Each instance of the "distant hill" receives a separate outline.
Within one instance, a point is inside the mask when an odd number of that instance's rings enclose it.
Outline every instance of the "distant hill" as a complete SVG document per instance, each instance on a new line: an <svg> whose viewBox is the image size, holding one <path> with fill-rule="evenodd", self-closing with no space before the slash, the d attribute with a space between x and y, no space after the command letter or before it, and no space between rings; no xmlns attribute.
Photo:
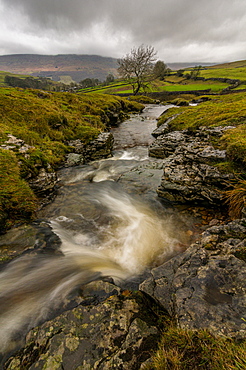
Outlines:
<svg viewBox="0 0 246 370"><path fill-rule="evenodd" d="M209 63L195 62L197 63L191 62L182 63L176 62L178 63L167 63L167 65L170 69L175 70L190 68L197 66L212 66L216 63Z"/></svg>
<svg viewBox="0 0 246 370"><path fill-rule="evenodd" d="M103 81L107 76L110 73L116 76L118 66L117 59L109 57L104 57L96 55L83 55L71 54L49 55L27 54L14 54L12 55L8 55L0 56L0 71L5 71L17 74L22 74L35 76L52 78L55 81L65 80L79 82L86 78L96 78ZM209 66L214 64L212 63L195 63L192 62L188 63L167 63L168 67L174 70L183 69L198 65Z"/></svg>
<svg viewBox="0 0 246 370"><path fill-rule="evenodd" d="M104 57L96 55L75 55L77 54L51 55L25 54L14 54L12 55L8 55L0 56L0 70L13 73L52 78L55 81L59 81L62 76L70 76L74 82L78 82L88 77L91 78L96 78L100 80L104 80L110 72L111 73L116 76L117 64L117 59L108 57Z"/></svg>
<svg viewBox="0 0 246 370"><path fill-rule="evenodd" d="M242 61L227 62L229 63L218 64L208 67L210 68L220 68L218 69L225 68L245 68L246 66L246 60L240 60Z"/></svg>

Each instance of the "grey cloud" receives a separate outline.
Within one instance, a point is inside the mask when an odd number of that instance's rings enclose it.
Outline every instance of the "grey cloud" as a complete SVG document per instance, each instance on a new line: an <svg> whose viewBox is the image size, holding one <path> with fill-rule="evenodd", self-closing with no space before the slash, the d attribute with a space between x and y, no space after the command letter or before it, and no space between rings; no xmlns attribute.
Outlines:
<svg viewBox="0 0 246 370"><path fill-rule="evenodd" d="M202 53L202 45L204 45L204 55L209 44L211 48L220 50L223 45L228 47L228 54L233 54L234 50L238 50L239 43L245 47L243 36L246 23L246 1L240 0L126 0L0 0L5 7L19 14L20 26L26 33L49 38L51 33L50 44L54 43L52 39L63 40L57 43L57 48L63 50L76 50L79 46L79 39L81 35L81 45L87 45L87 50L101 50L105 47L114 56L122 52L128 47L136 46L142 43L161 46L164 54L166 48L172 50L175 57L175 49L180 48L188 50L190 45L199 45L199 53ZM21 23L23 15L27 21ZM201 55L200 59L205 57Z"/></svg>

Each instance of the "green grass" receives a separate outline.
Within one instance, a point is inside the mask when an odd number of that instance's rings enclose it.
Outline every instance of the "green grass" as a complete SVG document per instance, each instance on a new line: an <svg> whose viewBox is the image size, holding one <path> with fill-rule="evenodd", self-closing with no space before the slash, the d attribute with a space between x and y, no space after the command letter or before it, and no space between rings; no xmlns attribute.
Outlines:
<svg viewBox="0 0 246 370"><path fill-rule="evenodd" d="M219 92L228 87L228 84L215 82L211 81L207 82L195 81L183 79L181 82L177 83L161 82L163 83L158 85L160 86L154 86L154 87L153 91L156 87L156 90L161 91L177 92L178 91L187 91L208 90L208 88L212 92Z"/></svg>
<svg viewBox="0 0 246 370"><path fill-rule="evenodd" d="M208 67L204 70L201 71L201 76L207 78L221 78L238 79L242 81L246 81L246 60L242 60L244 61L239 61L235 62L212 66L213 67Z"/></svg>
<svg viewBox="0 0 246 370"><path fill-rule="evenodd" d="M82 139L85 143L96 137L100 131L104 130L108 123L107 111L117 111L138 109L137 103L129 102L113 96L94 94L46 93L36 90L0 89L0 129L2 143L7 137L7 132L22 139L28 144L42 150L44 156L50 164L54 164L61 161L66 151L66 142L73 139Z"/></svg>
<svg viewBox="0 0 246 370"><path fill-rule="evenodd" d="M203 70L201 73L201 77L210 78L221 78L238 79L244 81L246 80L246 67L242 68L237 68L239 69L233 68L223 68L213 69Z"/></svg>
<svg viewBox="0 0 246 370"><path fill-rule="evenodd" d="M124 116L123 112L138 111L144 108L140 103L105 94L79 94L46 92L39 90L28 90L9 88L0 88L0 144L4 144L8 138L8 134L12 134L30 146L27 152L22 154L15 147L11 150L1 150L0 179L0 223L8 225L21 220L30 218L37 207L37 200L25 180L36 176L43 166L48 172L56 169L62 162L66 153L72 150L68 145L68 140L79 139L86 143L97 137L100 132L105 130L109 123L109 116L115 113Z"/></svg>
<svg viewBox="0 0 246 370"><path fill-rule="evenodd" d="M165 81L156 80L149 83L148 87L146 91L149 92L160 92L165 91L170 92L198 90L211 90L211 92L216 93L221 91L230 85L226 83L222 83L213 81L204 82L198 81L188 80L182 77L172 76L168 76ZM110 94L125 94L132 93L132 88L130 84L125 81L121 81L104 87L100 86L84 89L80 91L85 92L94 92Z"/></svg>
<svg viewBox="0 0 246 370"><path fill-rule="evenodd" d="M246 367L246 359L245 355L246 351L246 340L237 341L232 339L221 337L215 337L207 331L202 330L198 331L191 331L170 327L163 335L158 351L152 356L152 363L144 367L145 370L211 370L220 370L224 369L231 370L244 370Z"/></svg>

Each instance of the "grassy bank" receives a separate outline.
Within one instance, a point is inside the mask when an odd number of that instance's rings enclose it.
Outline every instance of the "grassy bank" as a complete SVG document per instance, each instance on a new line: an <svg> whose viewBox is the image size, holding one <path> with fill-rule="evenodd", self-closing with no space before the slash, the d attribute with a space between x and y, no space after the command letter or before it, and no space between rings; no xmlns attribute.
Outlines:
<svg viewBox="0 0 246 370"><path fill-rule="evenodd" d="M202 126L212 127L221 126L232 126L236 127L227 132L216 144L221 148L226 149L229 157L236 165L238 164L244 167L246 163L246 95L245 93L225 95L218 95L208 98L211 99L196 106L187 106L169 109L158 121L158 125L160 125L168 118L176 114L176 117L169 123L171 130L181 130L185 129L194 130Z"/></svg>
<svg viewBox="0 0 246 370"><path fill-rule="evenodd" d="M201 103L196 106L186 106L171 108L159 119L158 124L159 126L169 118L174 116L174 119L170 121L169 126L172 131L187 129L193 131L203 126L207 127L228 126L233 127L226 131L221 138L213 138L212 144L219 149L226 150L228 159L227 161L216 164L220 171L228 173L231 172L236 176L234 181L225 185L225 192L224 190L225 201L229 206L229 215L233 218L239 218L242 214L243 209L246 205L246 93L233 93L235 94L210 96L208 101Z"/></svg>
<svg viewBox="0 0 246 370"><path fill-rule="evenodd" d="M124 116L124 112L137 111L143 108L140 104L116 97L107 95L91 94L53 93L38 90L26 90L10 88L0 88L0 210L0 225L2 229L11 226L14 222L22 221L31 217L38 204L36 197L26 181L36 176L41 168L45 168L47 172L53 171L60 165L64 158L65 154L72 150L68 145L68 140L79 139L86 143L97 137L100 132L105 130L110 123L110 116L116 113ZM8 144L9 134L14 136L26 144L24 152L20 152L17 145Z"/></svg>

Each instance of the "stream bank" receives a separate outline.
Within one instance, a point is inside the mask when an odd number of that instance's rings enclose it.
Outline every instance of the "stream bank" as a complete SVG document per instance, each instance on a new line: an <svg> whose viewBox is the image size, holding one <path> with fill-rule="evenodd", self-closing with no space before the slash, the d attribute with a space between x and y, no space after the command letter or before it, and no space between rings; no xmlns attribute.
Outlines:
<svg viewBox="0 0 246 370"><path fill-rule="evenodd" d="M187 329L208 329L216 335L228 336L234 338L245 338L246 331L245 316L246 301L245 297L246 265L242 251L245 250L246 220L242 219L228 222L224 219L206 217L203 233L195 241L191 238L185 251L182 245L176 245L181 250L163 263L159 262L157 266L149 266L140 278L127 280L123 283L118 283L110 278L103 279L99 276L93 281L78 287L73 294L73 300L63 302L66 311L30 331L27 335L25 345L5 363L5 369L15 369L23 366L27 369L39 368L66 369L139 369L149 362L152 351L156 350L161 335L171 317L179 327ZM80 201L88 201L87 195L83 198L83 182L86 178L93 188L93 198L100 190L100 181L98 185L92 180L110 181L110 194L118 193L117 209L121 204L120 188L114 185L112 180L117 179L124 188L127 194L133 195L137 192L153 205L157 213L170 213L172 220L183 212L174 213L171 206L162 208L162 202L181 202L184 208L192 209L199 214L199 208L193 207L193 203L219 208L221 200L217 192L221 185L217 171L211 169L211 162L226 155L208 147L207 132L203 135L190 137L187 132L175 133L173 141L170 136L158 138L158 147L162 146L162 152L168 152L168 157L160 159L153 157L147 160L145 152L138 157L143 150L142 146L136 150L133 142L131 152L120 152L120 167L124 167L123 173L117 170L107 161L93 164L83 175L83 167L77 169L72 179L70 169L64 170L64 176L70 178L67 190L70 195L78 180L78 193ZM57 253L60 260L59 250L61 241L54 230L45 221L40 220L37 224L40 234L36 248L44 249L42 253ZM55 213L59 221L68 224L75 212L71 211L66 221L64 217L65 198L71 203L64 190L64 197L57 200L57 204L51 205L48 211L49 216ZM86 221L86 229L90 220L109 218L106 222L112 222L111 218L100 211L101 206L98 201ZM173 232L173 237L183 222L184 232L193 233L188 220L181 217ZM175 171L177 156L179 160L180 168L185 170L180 177L167 175ZM151 241L146 248L151 251L157 241L151 233ZM158 223L154 213L150 213L152 229ZM136 253L140 255L148 232L140 242L140 248ZM152 197L158 185L161 189L158 198ZM157 144L150 138L149 151ZM133 168L125 158L129 157L134 163ZM74 219L81 228L81 218ZM168 186L173 197L168 198ZM137 239L137 232L135 228L133 236ZM132 262L127 255L126 264ZM206 189L206 182L209 177L210 182ZM189 196L183 190L189 188ZM132 217L135 208L129 210ZM170 218L164 218L165 226ZM136 182L136 175L140 178L140 182ZM192 178L196 181L194 186L191 182ZM169 239L168 244L172 243L174 239ZM139 286L139 292L133 291ZM58 206L62 199L63 206ZM75 225L67 230L74 230ZM121 133L116 141L122 138ZM137 213L136 220L141 216Z"/></svg>

